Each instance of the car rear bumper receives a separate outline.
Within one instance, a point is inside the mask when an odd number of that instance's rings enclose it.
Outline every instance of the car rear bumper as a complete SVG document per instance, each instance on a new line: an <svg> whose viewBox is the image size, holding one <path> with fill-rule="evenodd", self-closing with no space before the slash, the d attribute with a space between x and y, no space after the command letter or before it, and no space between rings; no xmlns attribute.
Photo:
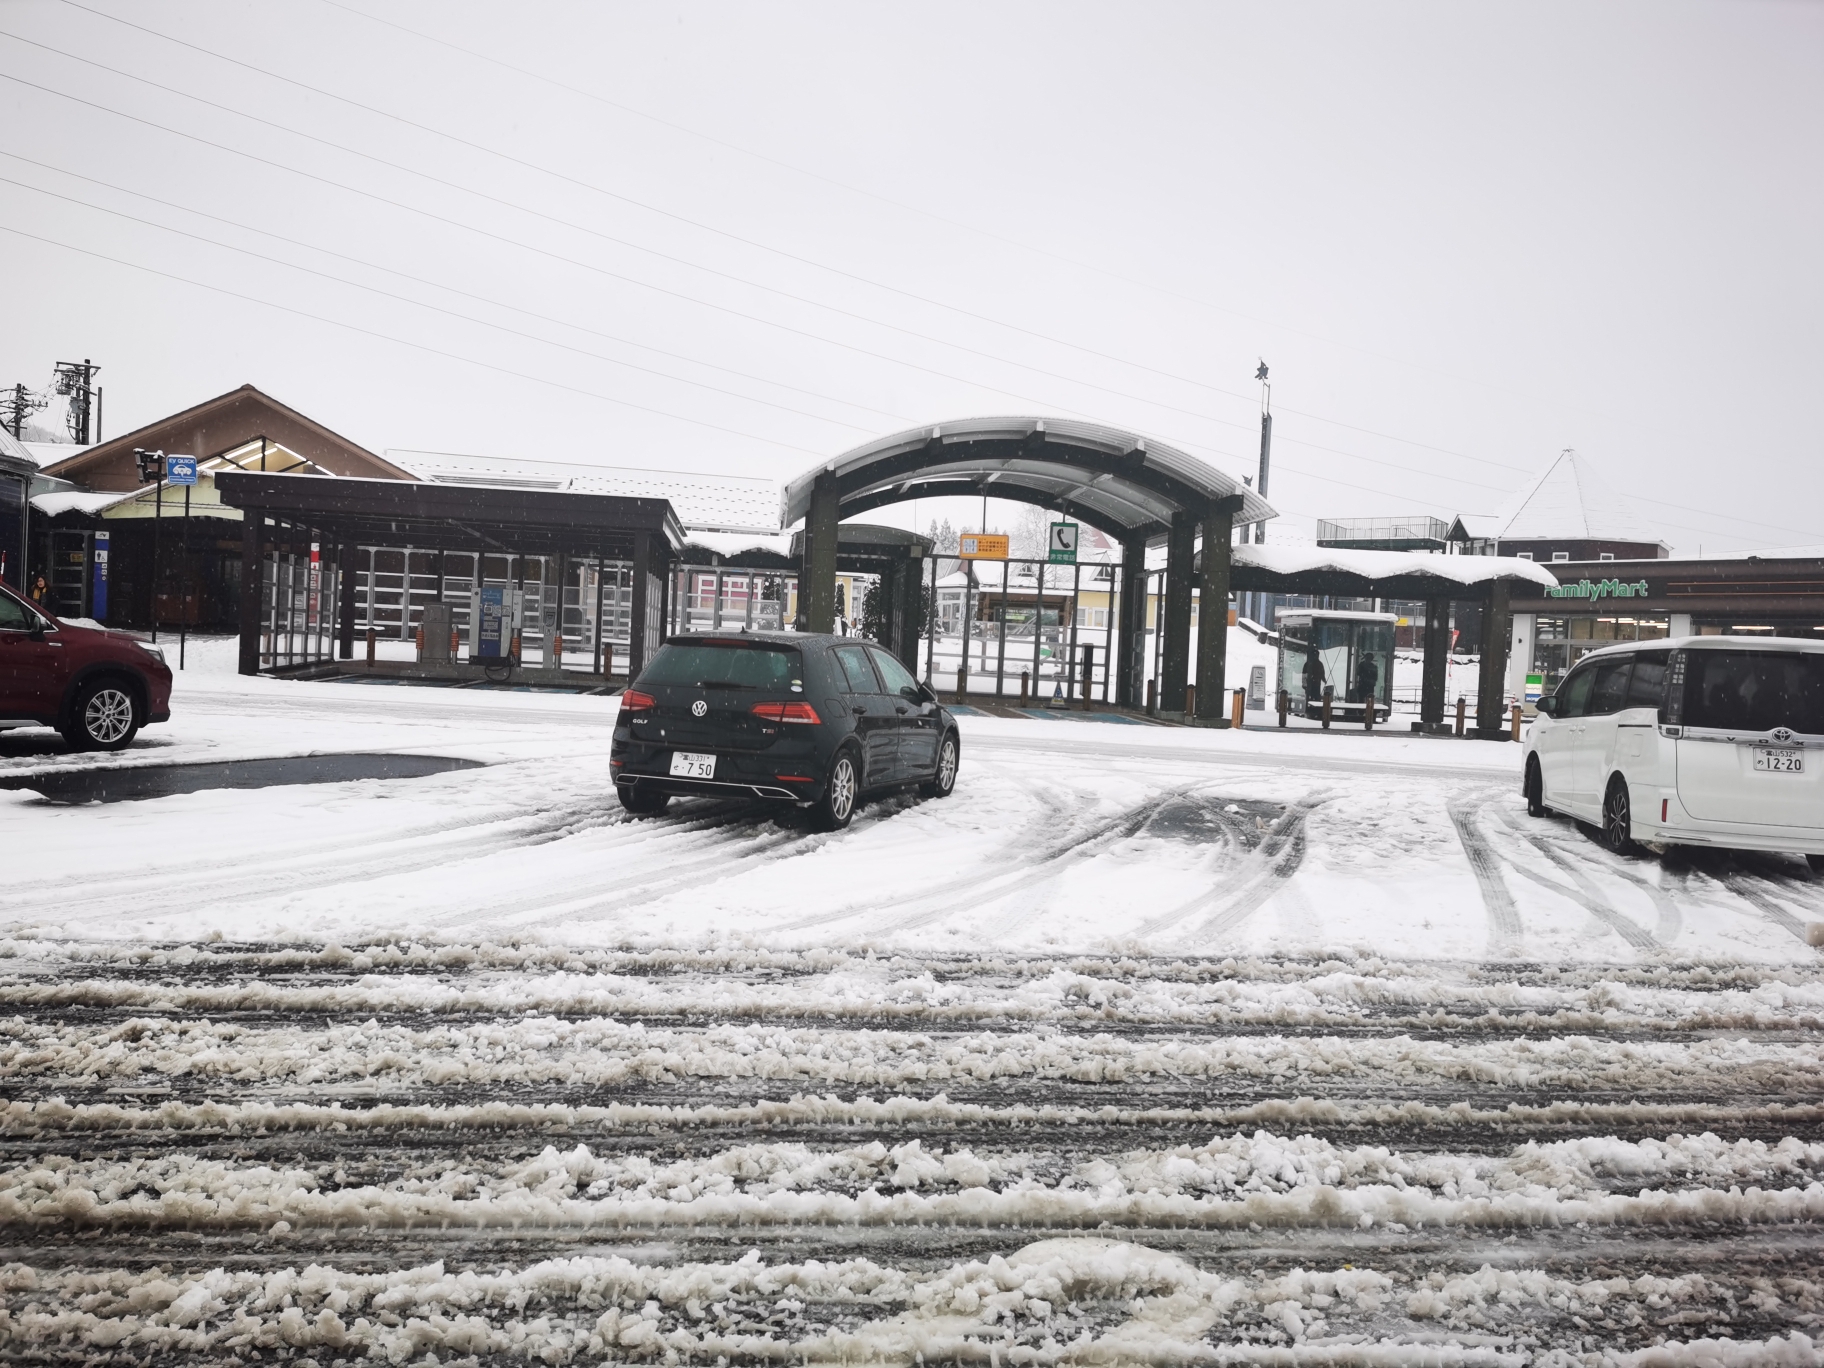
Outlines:
<svg viewBox="0 0 1824 1368"><path fill-rule="evenodd" d="M661 775L622 772L615 775L616 786L641 789L675 795L732 796L778 801L809 802L815 797L813 785L791 786L776 782L756 781L725 781L690 779Z"/></svg>

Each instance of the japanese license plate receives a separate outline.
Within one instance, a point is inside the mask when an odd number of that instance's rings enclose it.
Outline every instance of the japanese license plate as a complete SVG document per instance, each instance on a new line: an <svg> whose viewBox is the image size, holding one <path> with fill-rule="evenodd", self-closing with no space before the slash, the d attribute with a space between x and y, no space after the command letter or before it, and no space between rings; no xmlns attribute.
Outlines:
<svg viewBox="0 0 1824 1368"><path fill-rule="evenodd" d="M1803 773L1803 750L1796 748L1754 747L1753 769L1757 771L1784 773Z"/></svg>
<svg viewBox="0 0 1824 1368"><path fill-rule="evenodd" d="M696 779L713 779L716 765L716 756L712 754L674 752L671 757L669 773L673 777L682 777Z"/></svg>

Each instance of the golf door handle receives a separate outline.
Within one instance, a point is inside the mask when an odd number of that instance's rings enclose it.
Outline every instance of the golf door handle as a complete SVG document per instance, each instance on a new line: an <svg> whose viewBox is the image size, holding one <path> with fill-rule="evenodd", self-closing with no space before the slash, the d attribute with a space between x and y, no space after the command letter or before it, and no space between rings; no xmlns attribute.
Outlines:
<svg viewBox="0 0 1824 1368"><path fill-rule="evenodd" d="M868 712L865 707L857 705L851 705L851 712L857 715L864 715Z"/></svg>
<svg viewBox="0 0 1824 1368"><path fill-rule="evenodd" d="M902 716L908 713L909 709L903 706L896 706L895 711Z"/></svg>

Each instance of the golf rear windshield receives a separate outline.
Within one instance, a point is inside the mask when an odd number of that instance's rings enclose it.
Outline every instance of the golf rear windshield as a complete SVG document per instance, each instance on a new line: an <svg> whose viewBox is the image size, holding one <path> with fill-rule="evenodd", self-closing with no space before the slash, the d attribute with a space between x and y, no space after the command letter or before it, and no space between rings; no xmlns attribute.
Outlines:
<svg viewBox="0 0 1824 1368"><path fill-rule="evenodd" d="M769 645L737 643L707 643L699 644L666 644L642 674L642 684L786 690L803 679L800 654L797 650Z"/></svg>

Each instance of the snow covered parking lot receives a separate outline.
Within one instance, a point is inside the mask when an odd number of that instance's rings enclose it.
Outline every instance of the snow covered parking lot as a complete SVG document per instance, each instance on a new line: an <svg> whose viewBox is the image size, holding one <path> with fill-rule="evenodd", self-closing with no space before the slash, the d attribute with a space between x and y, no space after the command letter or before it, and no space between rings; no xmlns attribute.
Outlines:
<svg viewBox="0 0 1824 1368"><path fill-rule="evenodd" d="M70 756L29 733L0 740L0 782L43 771L354 752L479 760L452 772L64 806L0 788L13 872L1 892L0 1350L58 1361L751 1362L1815 1363L1823 1304L1824 978L1809 940L1824 894L1799 861L1614 859L1567 822L1526 819L1513 745L965 718L963 772L954 798L879 802L831 837L737 804L695 801L643 822L621 814L605 778L612 699L291 682L183 674L173 720L121 757Z"/></svg>

